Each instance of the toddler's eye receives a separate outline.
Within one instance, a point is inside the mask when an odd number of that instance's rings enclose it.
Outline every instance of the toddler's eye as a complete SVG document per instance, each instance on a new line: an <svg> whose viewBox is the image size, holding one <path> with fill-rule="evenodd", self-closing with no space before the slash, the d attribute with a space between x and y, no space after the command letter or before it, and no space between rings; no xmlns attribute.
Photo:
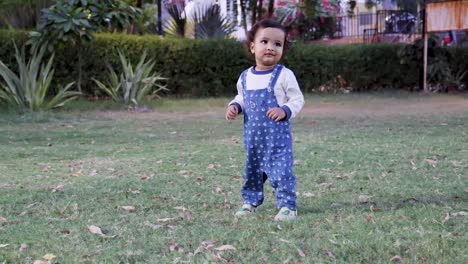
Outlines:
<svg viewBox="0 0 468 264"><path fill-rule="evenodd" d="M282 46L281 43L277 43L275 44L277 47L281 47Z"/></svg>
<svg viewBox="0 0 468 264"><path fill-rule="evenodd" d="M261 40L260 43L265 44L268 42L265 40Z"/></svg>

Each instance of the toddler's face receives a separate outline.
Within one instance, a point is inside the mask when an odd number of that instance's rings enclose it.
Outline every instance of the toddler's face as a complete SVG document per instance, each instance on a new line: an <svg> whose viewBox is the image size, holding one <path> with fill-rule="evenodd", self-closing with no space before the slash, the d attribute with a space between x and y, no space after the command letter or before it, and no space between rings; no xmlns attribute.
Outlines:
<svg viewBox="0 0 468 264"><path fill-rule="evenodd" d="M256 63L256 70L268 70L273 68L276 63L280 60L283 53L284 46L285 34L283 30L276 28L260 28L255 35L254 41L250 43L250 50L255 57Z"/></svg>

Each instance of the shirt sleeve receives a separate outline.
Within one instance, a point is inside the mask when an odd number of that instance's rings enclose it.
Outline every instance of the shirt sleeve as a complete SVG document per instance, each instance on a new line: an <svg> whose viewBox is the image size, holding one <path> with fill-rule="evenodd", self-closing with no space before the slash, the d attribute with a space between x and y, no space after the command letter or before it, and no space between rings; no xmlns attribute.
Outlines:
<svg viewBox="0 0 468 264"><path fill-rule="evenodd" d="M296 78L294 74L290 69L286 69L286 74L283 85L285 96L285 103L281 107L286 110L287 115L287 119L294 118L300 111L304 105L304 97L300 89ZM287 110L288 107L290 111L290 116Z"/></svg>
<svg viewBox="0 0 468 264"><path fill-rule="evenodd" d="M239 107L238 112L240 113L242 112L244 107L243 92L241 78L239 78L237 82L237 90L238 94L235 97L228 105L235 105Z"/></svg>

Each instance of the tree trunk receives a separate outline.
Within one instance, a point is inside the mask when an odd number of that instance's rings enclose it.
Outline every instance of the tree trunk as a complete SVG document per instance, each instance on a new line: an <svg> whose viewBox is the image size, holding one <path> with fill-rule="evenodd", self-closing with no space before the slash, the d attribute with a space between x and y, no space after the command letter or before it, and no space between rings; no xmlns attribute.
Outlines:
<svg viewBox="0 0 468 264"><path fill-rule="evenodd" d="M251 23L253 26L256 22L257 14L257 4L258 4L257 0L251 0L252 2L252 12Z"/></svg>
<svg viewBox="0 0 468 264"><path fill-rule="evenodd" d="M247 24L246 11L245 0L239 0L240 5L241 9L241 17L242 21L241 22L243 28L247 33Z"/></svg>
<svg viewBox="0 0 468 264"><path fill-rule="evenodd" d="M157 0L158 17L157 28L158 26L158 33L161 37L163 35L162 28L162 0Z"/></svg>
<svg viewBox="0 0 468 264"><path fill-rule="evenodd" d="M78 75L77 86L78 90L82 95L82 89L81 85L82 79L82 52L78 52ZM81 44L78 44L78 50L80 51L82 47L81 48Z"/></svg>
<svg viewBox="0 0 468 264"><path fill-rule="evenodd" d="M268 16L270 19L273 15L274 11L274 4L275 0L269 0L268 9Z"/></svg>
<svg viewBox="0 0 468 264"><path fill-rule="evenodd" d="M263 0L259 0L258 9L258 19L256 20L260 21L262 19L263 13Z"/></svg>

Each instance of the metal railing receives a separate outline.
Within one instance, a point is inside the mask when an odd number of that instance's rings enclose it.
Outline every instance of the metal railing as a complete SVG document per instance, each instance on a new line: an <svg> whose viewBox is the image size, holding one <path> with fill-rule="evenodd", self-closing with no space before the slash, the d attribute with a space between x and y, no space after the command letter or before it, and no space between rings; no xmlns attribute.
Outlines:
<svg viewBox="0 0 468 264"><path fill-rule="evenodd" d="M336 31L331 33L332 38L349 38L362 39L362 42L376 42L383 39L387 39L391 40L392 36L395 39L407 39L412 36L420 34L422 29L421 25L421 21L419 17L406 12L390 10L380 10L375 13L363 13L356 15L349 15L336 17Z"/></svg>

